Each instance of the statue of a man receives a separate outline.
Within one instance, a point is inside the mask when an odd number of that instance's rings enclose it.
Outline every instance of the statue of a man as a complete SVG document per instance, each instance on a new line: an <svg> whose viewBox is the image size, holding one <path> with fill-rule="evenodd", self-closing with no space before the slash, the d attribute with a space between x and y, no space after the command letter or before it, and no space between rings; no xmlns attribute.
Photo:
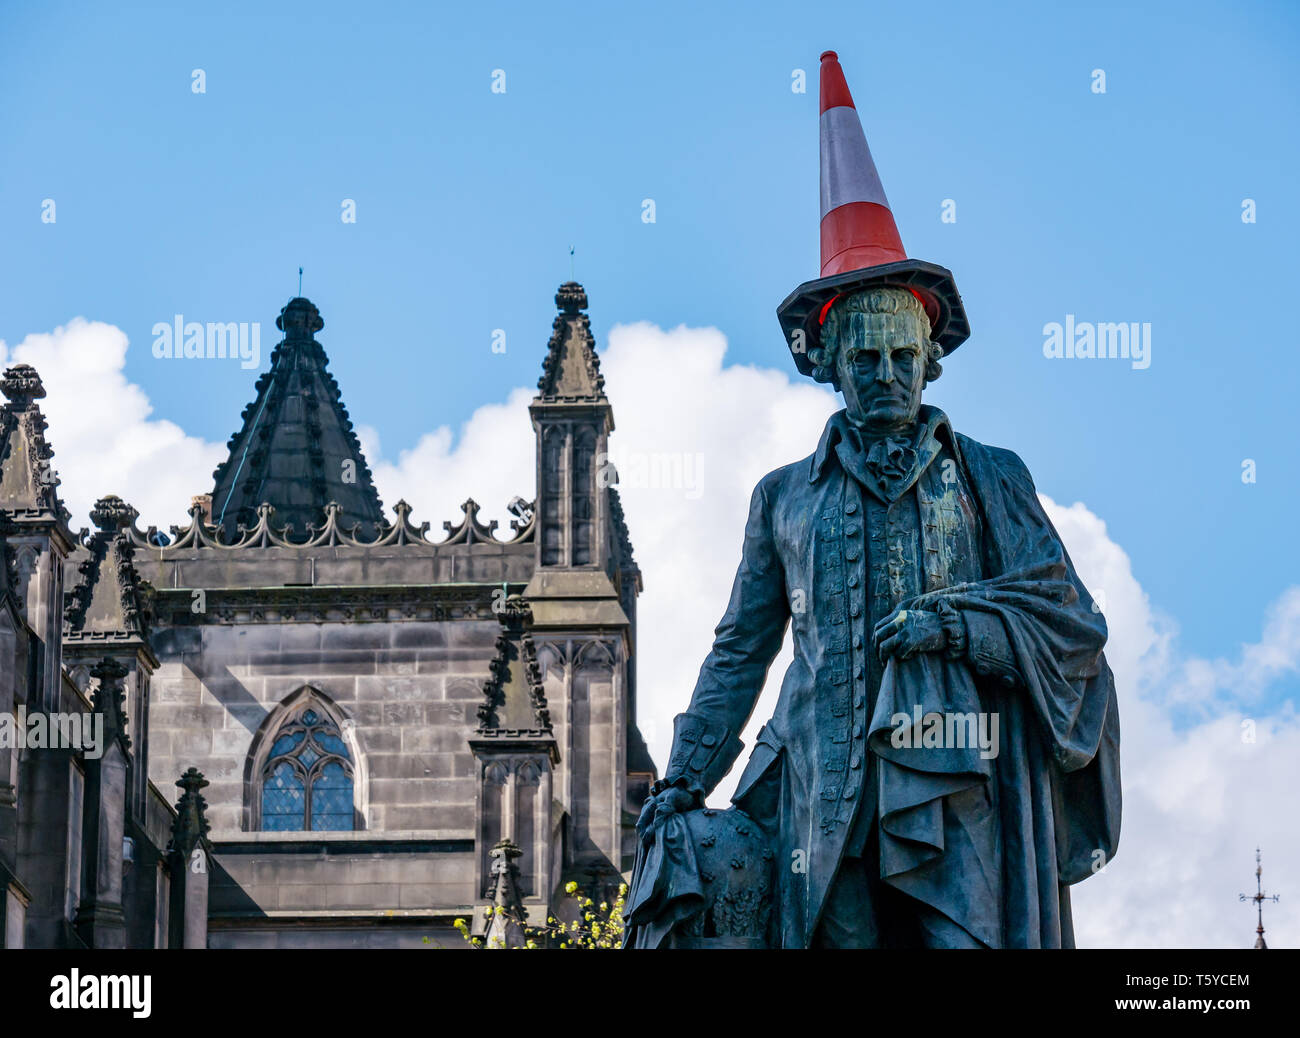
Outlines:
<svg viewBox="0 0 1300 1038"><path fill-rule="evenodd" d="M643 850L629 900L630 944L660 943L674 917L673 891L695 887L668 873L696 860L689 847L646 858L665 817L696 809L740 757L740 737L790 624L795 657L732 798L737 808L761 827L773 852L775 899L767 943L787 947L1069 947L1073 942L1068 887L1110 862L1119 838L1118 707L1105 656L1106 623L1078 577L1019 457L956 433L942 410L922 404L922 388L940 375L940 360L968 336L964 310L949 271L905 256L835 55L827 51L822 69L823 277L798 288L779 310L797 365L842 392L845 406L831 417L813 455L769 473L754 491L732 595L687 710L677 717L669 764L642 816Z"/></svg>

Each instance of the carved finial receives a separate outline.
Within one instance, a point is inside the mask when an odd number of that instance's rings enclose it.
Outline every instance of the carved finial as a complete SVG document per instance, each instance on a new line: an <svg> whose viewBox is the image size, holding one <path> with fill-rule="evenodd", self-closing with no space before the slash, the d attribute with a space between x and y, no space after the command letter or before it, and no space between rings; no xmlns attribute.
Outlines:
<svg viewBox="0 0 1300 1038"><path fill-rule="evenodd" d="M485 935L485 947L490 949L517 947L524 943L521 924L525 916L518 888L518 868L515 861L522 855L522 849L510 839L506 838L499 841L490 851L491 888L490 893L493 909L492 917Z"/></svg>
<svg viewBox="0 0 1300 1038"><path fill-rule="evenodd" d="M196 767L190 767L175 784L187 794L196 794L210 784Z"/></svg>
<svg viewBox="0 0 1300 1038"><path fill-rule="evenodd" d="M120 739L124 753L129 747L129 740L126 735L125 694L122 683L128 672L124 665L112 657L103 657L90 669L89 674L99 682L93 698L94 711L104 716L104 737L106 746L114 739Z"/></svg>
<svg viewBox="0 0 1300 1038"><path fill-rule="evenodd" d="M175 805L177 816L173 823L170 849L176 851L187 857L200 842L206 845L209 826L206 816L206 801L200 791L210 784L198 769L190 767L175 784L184 791Z"/></svg>
<svg viewBox="0 0 1300 1038"><path fill-rule="evenodd" d="M117 495L107 495L98 500L90 512L90 518L102 532L114 533L132 526L140 513Z"/></svg>
<svg viewBox="0 0 1300 1038"><path fill-rule="evenodd" d="M575 315L589 306L584 287L575 281L570 281L561 285L555 297L558 310L564 314Z"/></svg>
<svg viewBox="0 0 1300 1038"><path fill-rule="evenodd" d="M460 543L493 542L495 539L493 535L498 525L497 520L492 520L486 525L482 524L478 517L480 506L473 498L469 498L460 506L464 515L461 523L454 527L448 520L442 524L448 535L447 544Z"/></svg>
<svg viewBox="0 0 1300 1038"><path fill-rule="evenodd" d="M40 377L34 368L26 364L16 364L7 369L0 380L0 390L14 405L16 410L24 410L36 399L44 398L46 394Z"/></svg>
<svg viewBox="0 0 1300 1038"><path fill-rule="evenodd" d="M552 724L535 647L529 629L533 621L531 607L525 598L516 594L507 596L499 607L493 604L502 628L496 642L496 654L489 665L491 675L483 684L484 697L477 710L479 736L489 738L551 738Z"/></svg>
<svg viewBox="0 0 1300 1038"><path fill-rule="evenodd" d="M127 670L123 664L111 657L104 657L90 669L90 674L101 682L101 689L120 683L127 674Z"/></svg>
<svg viewBox="0 0 1300 1038"><path fill-rule="evenodd" d="M276 321L277 328L284 332L286 341L309 340L314 338L314 333L320 331L325 326L318 309L310 300L302 297L294 297L282 310Z"/></svg>
<svg viewBox="0 0 1300 1038"><path fill-rule="evenodd" d="M195 507L199 507L203 523L210 525L212 521L212 496L209 492L192 496L191 501L191 513Z"/></svg>
<svg viewBox="0 0 1300 1038"><path fill-rule="evenodd" d="M552 324L552 331L538 384L539 396L542 401L587 401L606 405L603 389L603 380L587 313L588 297L582 285L572 280L560 286L555 298L559 311Z"/></svg>

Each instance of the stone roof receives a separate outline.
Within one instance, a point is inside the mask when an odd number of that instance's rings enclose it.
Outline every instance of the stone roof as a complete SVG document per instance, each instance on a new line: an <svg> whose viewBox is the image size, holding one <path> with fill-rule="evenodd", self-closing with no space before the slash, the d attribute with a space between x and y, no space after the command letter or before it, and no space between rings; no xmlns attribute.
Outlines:
<svg viewBox="0 0 1300 1038"><path fill-rule="evenodd" d="M236 540L240 524L250 529L258 523L258 505L272 504L278 524L289 523L300 538L310 526L323 528L326 504L338 502L340 524L346 529L358 523L364 536L373 537L383 520L382 506L334 377L328 373L326 353L314 337L324 323L316 306L301 296L286 304L276 322L285 335L272 353L270 370L257 378L255 399L242 413L242 428L229 440L230 456L214 471L215 487L212 497L213 522L224 528L228 542Z"/></svg>
<svg viewBox="0 0 1300 1038"><path fill-rule="evenodd" d="M582 285L571 281L561 285L555 297L558 310L538 386L537 402L547 403L592 402L608 403L588 316L582 312L589 305Z"/></svg>
<svg viewBox="0 0 1300 1038"><path fill-rule="evenodd" d="M139 574L133 563L137 546L130 537L138 512L115 494L97 500L90 515L97 528L69 559L70 578L66 582L63 638L66 643L88 640L98 643L106 640L145 641L148 635L153 589Z"/></svg>
<svg viewBox="0 0 1300 1038"><path fill-rule="evenodd" d="M47 395L38 374L30 365L16 364L5 370L0 380L0 391L8 401L0 407L0 509L16 517L50 516L62 523L69 517L57 494L59 480L52 467L53 451L45 439L47 423L36 402Z"/></svg>
<svg viewBox="0 0 1300 1038"><path fill-rule="evenodd" d="M498 615L502 628L496 642L496 655L490 665L492 675L483 684L483 700L479 703L476 740L545 742L555 758L553 729L534 644L529 631L533 615L527 601L517 594L506 598Z"/></svg>

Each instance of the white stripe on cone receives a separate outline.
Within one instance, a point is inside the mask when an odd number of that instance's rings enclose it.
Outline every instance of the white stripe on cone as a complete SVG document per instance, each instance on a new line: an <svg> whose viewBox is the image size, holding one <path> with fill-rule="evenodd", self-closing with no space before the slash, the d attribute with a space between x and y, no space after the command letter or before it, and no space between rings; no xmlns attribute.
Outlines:
<svg viewBox="0 0 1300 1038"><path fill-rule="evenodd" d="M822 218L839 206L853 202L869 202L890 208L872 157L856 109L848 106L837 106L827 110L820 116L820 201Z"/></svg>

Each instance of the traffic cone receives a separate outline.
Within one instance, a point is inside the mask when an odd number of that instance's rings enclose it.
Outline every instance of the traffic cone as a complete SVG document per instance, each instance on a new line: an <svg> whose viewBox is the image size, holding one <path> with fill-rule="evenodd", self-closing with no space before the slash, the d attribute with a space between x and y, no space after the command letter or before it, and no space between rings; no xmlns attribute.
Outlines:
<svg viewBox="0 0 1300 1038"><path fill-rule="evenodd" d="M798 369L806 375L814 371L807 353L818 345L826 314L837 299L868 287L891 286L909 290L922 302L931 324L930 339L939 343L947 355L969 337L969 324L951 272L935 264L908 258L836 52L828 50L821 55L820 104L820 196L821 278L801 284L778 308L778 316Z"/></svg>
<svg viewBox="0 0 1300 1038"><path fill-rule="evenodd" d="M821 277L827 276L908 259L836 53L829 50L821 55L820 124Z"/></svg>

